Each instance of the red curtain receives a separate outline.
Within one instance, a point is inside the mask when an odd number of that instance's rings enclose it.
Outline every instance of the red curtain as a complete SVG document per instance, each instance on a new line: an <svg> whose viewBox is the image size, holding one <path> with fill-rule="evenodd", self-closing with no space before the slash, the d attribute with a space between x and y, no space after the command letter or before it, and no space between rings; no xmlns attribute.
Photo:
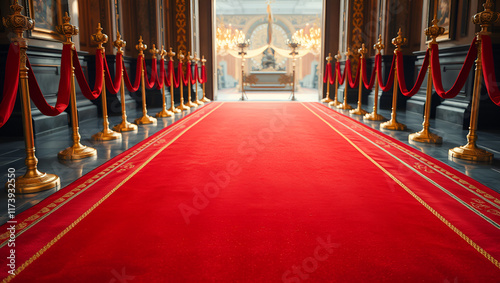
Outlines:
<svg viewBox="0 0 500 283"><path fill-rule="evenodd" d="M2 100L0 104L0 128L4 125L10 117L14 107L19 83L20 61L20 46L11 42L8 53L7 58Z"/></svg>
<svg viewBox="0 0 500 283"><path fill-rule="evenodd" d="M500 106L500 92L498 88L495 71L493 54L492 49L491 38L487 35L482 35L482 51L481 55L483 70L483 75L486 87L491 100L497 105Z"/></svg>
<svg viewBox="0 0 500 283"><path fill-rule="evenodd" d="M107 90L111 93L114 94L118 93L120 89L122 75L123 65L122 61L124 56L120 53L119 52L116 56L115 71L115 77L113 81L111 80L110 73L107 61L106 56L103 56L105 68L105 73Z"/></svg>
<svg viewBox="0 0 500 283"><path fill-rule="evenodd" d="M57 96L56 106L54 107L48 104L43 95L38 84L29 60L27 58L28 76L28 81L30 92L30 97L39 110L45 115L50 116L56 116L63 112L67 107L69 103L70 95L71 67L71 44L64 44L63 47L61 61L61 74L59 82L59 86Z"/></svg>
<svg viewBox="0 0 500 283"><path fill-rule="evenodd" d="M376 56L377 64L376 62L377 72L377 77L379 85L382 91L386 92L392 89L393 88L394 76L394 70L396 57L394 54L389 75L388 81L384 85L382 78L382 66L381 57L379 54L377 58Z"/></svg>
<svg viewBox="0 0 500 283"><path fill-rule="evenodd" d="M125 66L123 66L125 84L127 88L130 92L137 92L140 86L141 76L141 68L142 60L143 56L139 56L137 59L136 68L136 74L134 84L132 85ZM124 62L122 59L122 63L124 64Z"/></svg>
<svg viewBox="0 0 500 283"><path fill-rule="evenodd" d="M432 76L435 89L439 96L446 99L455 97L463 87L467 79L467 78L477 56L476 38L474 38L467 55L465 61L455 82L451 89L447 91L444 90L442 84L441 71L439 59L439 50L437 44L433 44L431 48L432 52L431 56Z"/></svg>
<svg viewBox="0 0 500 283"><path fill-rule="evenodd" d="M397 71L398 77L399 87L403 95L410 97L417 93L421 87L428 68L429 62L429 50L427 50L423 63L418 75L417 80L413 88L409 91L407 90L404 73L404 64L403 57L402 53L398 51L396 54L397 56Z"/></svg>
<svg viewBox="0 0 500 283"><path fill-rule="evenodd" d="M94 90L91 90L86 79L80 64L77 52L76 50L73 50L73 66L74 64L75 75L83 95L88 99L91 100L97 99L100 95L102 90L103 80L103 65L102 50L98 49L96 52L96 76L95 81Z"/></svg>

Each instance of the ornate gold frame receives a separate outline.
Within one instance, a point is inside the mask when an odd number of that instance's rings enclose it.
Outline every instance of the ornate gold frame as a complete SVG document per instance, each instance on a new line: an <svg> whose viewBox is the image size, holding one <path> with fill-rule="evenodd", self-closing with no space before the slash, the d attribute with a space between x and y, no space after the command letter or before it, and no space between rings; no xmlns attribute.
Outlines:
<svg viewBox="0 0 500 283"><path fill-rule="evenodd" d="M60 34L56 32L56 26L61 25L63 21L64 12L67 12L68 0L55 0L57 7L56 6L57 14L57 22L53 29L49 29L41 28L37 27L37 17L34 12L34 7L33 2L37 0L24 0L24 5L27 9L26 14L31 18L35 20L35 26L33 30L28 32L29 38L34 38L46 40L57 41L64 41L64 37ZM63 4L67 8L63 10Z"/></svg>

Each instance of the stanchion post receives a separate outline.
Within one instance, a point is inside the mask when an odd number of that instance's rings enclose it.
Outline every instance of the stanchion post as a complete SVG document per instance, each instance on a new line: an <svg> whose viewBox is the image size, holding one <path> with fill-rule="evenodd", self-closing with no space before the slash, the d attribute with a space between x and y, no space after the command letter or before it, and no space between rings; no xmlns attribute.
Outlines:
<svg viewBox="0 0 500 283"><path fill-rule="evenodd" d="M179 77L180 95L180 104L177 108L178 110L183 111L190 109L190 108L185 105L184 102L184 95L183 91L184 87L183 82L183 78L181 77ZM180 50L177 57L178 57L179 62L183 62L185 57L182 52L182 50Z"/></svg>
<svg viewBox="0 0 500 283"><path fill-rule="evenodd" d="M80 142L81 137L79 133L79 125L77 107L76 103L75 80L73 58L71 55L71 70L70 93L71 116L73 144L72 146L58 153L58 158L65 160L73 160L86 158L97 155L96 149L82 145ZM78 28L70 24L70 18L66 12L63 25L57 26L57 31L65 36L67 40L62 44L69 44L74 51L75 48L74 44L72 41L72 36L78 34Z"/></svg>
<svg viewBox="0 0 500 283"><path fill-rule="evenodd" d="M109 124L107 110L107 103L105 81L105 70L103 70L102 79L103 80L102 85L101 97L102 103L103 125L103 131L97 133L92 136L92 140L100 140L105 141L119 139L121 138L121 134L109 129ZM98 48L97 49L101 51L102 56L105 56L105 49L101 44L108 42L108 36L102 33L101 23L98 23L97 32L91 35L92 40L98 44Z"/></svg>
<svg viewBox="0 0 500 283"><path fill-rule="evenodd" d="M391 119L388 121L381 124L381 128L390 130L401 131L406 129L406 125L397 122L397 106L398 84L397 61L397 57L394 68L394 80L393 93L392 108ZM392 44L397 48L393 51L395 53L401 50L401 46L407 44L407 39L402 37L401 27L398 32L398 36L392 39Z"/></svg>
<svg viewBox="0 0 500 283"><path fill-rule="evenodd" d="M155 115L158 118L172 117L174 114L174 113L166 109L166 102L165 91L166 85L165 81L162 88L162 110ZM167 55L167 51L165 50L163 45L161 46L160 55L160 60L163 62L165 62L165 55ZM164 80L164 77L162 77L158 79Z"/></svg>
<svg viewBox="0 0 500 283"><path fill-rule="evenodd" d="M321 102L328 103L332 102L334 100L330 99L330 83L329 78L330 77L326 76L326 82L327 86L326 97L321 100ZM327 64L326 67L330 66L330 70L329 70L331 73L331 65L329 65L333 58L331 56L331 52L330 54L329 52L328 57L326 57ZM325 74L329 73L328 72L325 68Z"/></svg>
<svg viewBox="0 0 500 283"><path fill-rule="evenodd" d="M336 72L336 67L334 72L335 82L335 92L333 101L330 102L329 105L330 106L336 107L341 104L340 103L338 100L338 78ZM336 59L336 63L339 63L342 56L339 50L337 54L333 57Z"/></svg>
<svg viewBox="0 0 500 283"><path fill-rule="evenodd" d="M133 131L137 130L137 125L131 123L127 121L126 108L125 89L124 72L123 68L125 68L123 62L116 62L116 64L122 64L121 80L120 93L121 106L122 114L122 122L119 124L114 126L113 129L114 131L121 132ZM118 53L123 55L123 49L126 45L126 42L122 40L119 31L117 31L117 38L115 42L114 40L114 45L117 49Z"/></svg>
<svg viewBox="0 0 500 283"><path fill-rule="evenodd" d="M35 155L35 150L31 108L31 103L29 95L28 80L28 69L26 65L27 57L26 53L28 46L28 40L23 37L23 31L34 29L34 20L21 14L23 7L19 5L16 0L16 3L10 6L13 13L3 18L3 24L17 35L9 40L20 46L20 88L23 126L25 145L26 156L25 163L27 167L25 174L15 179L15 189L16 193L33 193L60 187L60 179L57 175L40 172L37 168L38 160ZM7 183L4 188L9 189L9 183Z"/></svg>
<svg viewBox="0 0 500 283"><path fill-rule="evenodd" d="M349 81L348 83L349 78L346 77L344 82L345 84L344 91L344 95L343 102L337 106L338 109L349 110L353 109L352 108L347 102L347 96L349 85ZM348 59L349 61L349 57L354 54L350 51L350 47L348 47L346 52L344 54L346 57L346 63ZM347 68L347 63L345 67ZM343 71L346 72L346 71L347 70Z"/></svg>
<svg viewBox="0 0 500 283"><path fill-rule="evenodd" d="M174 65L173 63L174 59L173 59L176 54L175 51L174 53L171 46L169 49L169 51L167 54L169 58L169 61L172 61L172 69L171 71L169 67L170 79L169 77L171 84L170 90L171 106L169 109L170 112L174 113L178 113L182 112L182 111L176 108L174 102L174 87L175 89L174 83L174 79L175 73L174 75L175 68L173 67Z"/></svg>
<svg viewBox="0 0 500 283"><path fill-rule="evenodd" d="M357 108L350 111L350 114L359 115L364 115L368 112L364 110L361 105L362 103L362 98L363 82L362 78L363 74L363 66L362 61L364 58L364 54L368 53L365 47L365 44L363 43L361 48L359 50L358 48L359 58L359 76L359 80L358 99Z"/></svg>
<svg viewBox="0 0 500 283"><path fill-rule="evenodd" d="M500 13L493 11L494 5L491 0L487 0L483 5L484 11L473 16L473 23L481 26L481 30L476 35L477 54L475 75L470 120L469 132L467 136L467 145L456 147L449 150L449 157L478 162L490 162L494 159L492 153L477 147L476 142L478 138L477 133L477 125L481 90L482 70L482 61L481 57L482 51L481 47L482 39L482 35L486 35L490 34L489 27L494 23L498 21L500 17Z"/></svg>
<svg viewBox="0 0 500 283"><path fill-rule="evenodd" d="M199 99L198 94L198 79L195 84L195 94L196 100L193 102L196 103L198 105L204 105L204 103L203 101ZM194 57L194 61L196 65L195 73L196 71L198 76L199 76L199 72L198 68L197 63L200 62L200 58L196 56L198 55L195 52Z"/></svg>
<svg viewBox="0 0 500 283"><path fill-rule="evenodd" d="M152 124L156 124L157 121L156 118L147 115L146 99L145 80L145 73L146 71L144 67L144 61L145 59L143 51L147 49L147 45L143 44L142 36L140 36L139 42L136 46L136 48L139 52L139 56L143 55L140 63L141 73L141 82L142 104L142 108L143 116L134 120L134 123L138 125ZM155 57L158 52L154 44L150 52Z"/></svg>
<svg viewBox="0 0 500 283"><path fill-rule="evenodd" d="M436 144L442 144L442 137L430 132L429 128L431 123L429 122L431 111L432 89L432 64L429 64L428 69L427 79L426 100L425 104L424 113L423 129L420 131L409 135L409 141L413 141L425 143ZM436 40L438 36L444 34L445 30L443 27L439 27L437 24L438 22L436 14L431 26L425 29L425 35L429 36L432 40L428 43L429 57L429 61L432 56L432 46L438 44Z"/></svg>
<svg viewBox="0 0 500 283"><path fill-rule="evenodd" d="M191 98L192 92L192 87L191 78L188 78L188 100L186 104L184 104L188 107L197 107L198 105L193 103ZM192 74L192 68L191 64L188 64L188 62L190 63L192 62L194 57L190 55L192 54L188 51L188 53L186 57L186 66L187 68L191 68L191 70L187 70L187 71L191 71L191 76Z"/></svg>
<svg viewBox="0 0 500 283"><path fill-rule="evenodd" d="M378 96L379 88L377 76L379 75L376 67L374 71L375 72L374 76L375 76L374 97L374 101L373 112L371 113L366 114L364 117L365 120L378 121L386 120L386 118L379 114L378 113ZM374 47L377 51L377 55L381 55L381 50L385 48L384 44L382 42L382 37L380 34L379 37L378 41L374 46Z"/></svg>
<svg viewBox="0 0 500 283"><path fill-rule="evenodd" d="M211 100L206 97L206 92L205 90L206 82L203 82L202 85L203 94L203 98L200 100L203 102L210 102ZM201 58L202 66L203 67L204 67L207 61L204 57L204 55L202 55L202 60Z"/></svg>

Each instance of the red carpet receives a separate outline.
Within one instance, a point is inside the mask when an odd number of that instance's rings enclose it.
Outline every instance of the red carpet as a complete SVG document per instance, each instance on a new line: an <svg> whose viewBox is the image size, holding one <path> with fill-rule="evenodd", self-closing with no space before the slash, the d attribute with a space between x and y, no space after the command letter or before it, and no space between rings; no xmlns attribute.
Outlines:
<svg viewBox="0 0 500 283"><path fill-rule="evenodd" d="M405 145L316 103L212 103L98 168L31 209L19 215L16 243L16 276L7 277L6 260L10 248L6 245L7 233L2 234L1 258L2 276L13 282L280 282L343 282L374 281L494 282L500 279L500 195L455 170Z"/></svg>

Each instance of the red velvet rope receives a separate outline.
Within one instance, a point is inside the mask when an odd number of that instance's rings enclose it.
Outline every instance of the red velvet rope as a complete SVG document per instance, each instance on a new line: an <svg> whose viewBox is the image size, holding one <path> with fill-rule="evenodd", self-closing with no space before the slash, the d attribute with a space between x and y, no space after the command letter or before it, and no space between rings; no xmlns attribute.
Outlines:
<svg viewBox="0 0 500 283"><path fill-rule="evenodd" d="M397 60L397 71L398 77L399 87L403 95L408 96L406 97L411 97L418 92L422 84L428 69L429 61L429 49L427 49L425 57L418 75L417 80L413 88L409 92L407 89L404 74L404 67L403 56L401 52L399 51L396 52Z"/></svg>
<svg viewBox="0 0 500 283"><path fill-rule="evenodd" d="M336 73L339 85L343 85L345 80L346 74L346 68L344 68L344 72L342 76L341 74L340 67L340 63L338 62L336 62Z"/></svg>
<svg viewBox="0 0 500 283"><path fill-rule="evenodd" d="M20 46L14 43L11 43L9 49L7 57L6 67L3 91L3 96L2 100L0 104L0 128L4 125L10 117L14 107L16 99L19 82L20 62Z"/></svg>
<svg viewBox="0 0 500 283"><path fill-rule="evenodd" d="M28 58L27 57L28 77L28 81L31 99L37 107L44 115L51 116L56 116L63 112L67 107L69 103L70 95L71 66L71 51L72 46L66 43L63 47L61 61L61 73L55 108L48 104L43 95L38 84L32 68Z"/></svg>
<svg viewBox="0 0 500 283"><path fill-rule="evenodd" d="M73 62L75 73L76 78L81 90L83 95L89 100L93 100L97 99L100 95L102 90L103 82L103 61L102 50L98 49L96 53L96 77L95 81L94 90L91 90L88 84L80 64L78 57L77 51L73 49Z"/></svg>
<svg viewBox="0 0 500 283"><path fill-rule="evenodd" d="M375 59L375 63L374 70L373 68L371 75L370 80L368 83L366 80L367 75L366 74L367 67L366 66L366 59L364 58L362 58L362 65L363 73L362 75L363 83L366 89L371 90L373 87L375 80L375 75L377 67L378 61L379 60ZM380 54L375 55L378 56L380 56Z"/></svg>
<svg viewBox="0 0 500 283"><path fill-rule="evenodd" d="M201 70L201 77L199 81L202 84L207 82L206 67L205 65L202 65Z"/></svg>
<svg viewBox="0 0 500 283"><path fill-rule="evenodd" d="M495 71L494 64L493 65L494 60L493 56L491 38L487 35L482 35L482 51L481 56L483 71L483 75L485 84L490 98L496 105L500 106L500 92L498 88Z"/></svg>
<svg viewBox="0 0 500 283"><path fill-rule="evenodd" d="M141 56L140 55L137 59L136 70L136 75L134 83L134 85L131 84L127 71L126 67L124 65L123 67L124 72L124 76L125 84L127 88L130 92L137 92L140 86L141 76L141 62L143 57ZM123 64L124 64L124 61L122 59Z"/></svg>
<svg viewBox="0 0 500 283"><path fill-rule="evenodd" d="M383 83L382 78L382 70L381 72L382 66L381 57L378 53L378 58L376 55L376 60L379 62L376 62L378 83L382 91L386 92L392 89L393 88L394 76L394 69L395 65L396 55L394 55L392 60L391 67L388 80L387 80L386 84Z"/></svg>
<svg viewBox="0 0 500 283"><path fill-rule="evenodd" d="M192 72L192 75L191 84L194 85L197 83L198 79L198 67L196 63L194 65L194 70L196 71Z"/></svg>
<svg viewBox="0 0 500 283"><path fill-rule="evenodd" d="M327 83L327 81L331 75L331 64L332 63L328 62L325 68L325 75L324 73L323 83Z"/></svg>
<svg viewBox="0 0 500 283"><path fill-rule="evenodd" d="M351 88L355 88L358 84L359 82L360 68L357 69L357 73L356 76L355 81L352 81L352 71L351 66L349 58L346 62L347 76L349 85Z"/></svg>
<svg viewBox="0 0 500 283"><path fill-rule="evenodd" d="M187 66L187 73L185 77L183 73L182 75L183 81L184 86L188 86L188 84L191 79L191 65L190 61L188 61Z"/></svg>
<svg viewBox="0 0 500 283"><path fill-rule="evenodd" d="M178 63L178 67L177 78L175 75L175 70L173 70L174 76L173 74L174 80L174 87L177 88L179 87L181 82L183 81L182 72L182 62L180 62Z"/></svg>
<svg viewBox="0 0 500 283"><path fill-rule="evenodd" d="M154 87L157 80L157 60L158 59L154 58L152 60L152 69L150 79L148 77L147 71L146 64L145 60L143 60L143 64L145 72L145 82L146 86L148 89L152 89Z"/></svg>
<svg viewBox="0 0 500 283"><path fill-rule="evenodd" d="M160 72L157 77L157 87L155 87L159 90L163 88L165 81L165 67L164 65L165 61L163 60L161 60L160 65Z"/></svg>
<svg viewBox="0 0 500 283"><path fill-rule="evenodd" d="M166 73L165 74L165 83L167 87L170 87L171 85L171 76L173 68L173 62L174 61L170 60L168 62L168 68Z"/></svg>
<svg viewBox="0 0 500 283"><path fill-rule="evenodd" d="M105 71L106 87L109 92L113 94L117 94L120 89L122 75L123 65L122 61L124 56L120 53L119 52L116 56L115 73L115 77L113 81L111 80L110 73L107 61L106 56L103 56L104 61Z"/></svg>
<svg viewBox="0 0 500 283"><path fill-rule="evenodd" d="M439 60L439 50L437 44L433 44L431 48L432 52L431 56L432 76L435 90L439 96L446 99L455 97L463 87L471 70L477 55L476 38L474 38L467 55L465 61L455 82L451 89L447 91L444 91L442 84L440 63Z"/></svg>

